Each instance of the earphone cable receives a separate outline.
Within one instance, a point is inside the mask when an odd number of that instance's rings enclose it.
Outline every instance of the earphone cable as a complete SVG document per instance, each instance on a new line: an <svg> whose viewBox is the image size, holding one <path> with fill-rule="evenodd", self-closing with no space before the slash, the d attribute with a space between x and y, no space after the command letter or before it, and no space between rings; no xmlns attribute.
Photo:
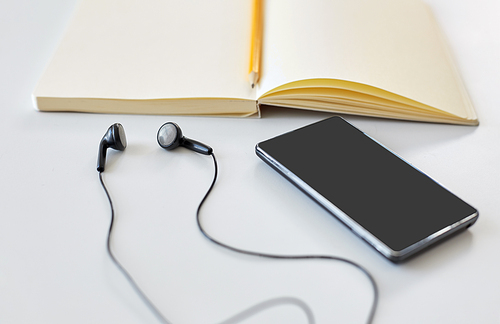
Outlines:
<svg viewBox="0 0 500 324"><path fill-rule="evenodd" d="M109 202L111 211L111 217L109 229L107 235L107 251L111 259L129 282L133 288L143 301L151 310L159 320L163 323L167 324L171 324L171 322L165 318L157 308L140 288L132 277L125 269L116 258L112 252L111 245L111 236L114 223L115 214L113 205L112 200L105 184L102 177L102 172L99 172L99 176L100 182L105 192Z"/></svg>
<svg viewBox="0 0 500 324"><path fill-rule="evenodd" d="M215 155L211 152L214 164L214 176L210 186L198 206L196 213L196 219L199 230L207 239L216 244L231 251L248 255L266 258L292 260L320 259L338 261L352 265L364 273L369 280L373 288L374 297L367 321L368 324L372 323L378 303L378 287L373 277L367 269L353 261L340 257L324 255L283 255L263 253L245 250L233 247L219 241L206 232L201 223L200 211L204 203L214 187L218 176L218 165ZM99 174L99 179L102 186L108 199L111 211L111 217L110 224L107 235L107 251L111 259L129 282L133 288L143 301L163 324L173 324L163 316L163 315L139 287L135 281L116 258L112 252L111 245L111 238L115 217L115 213L113 203L107 188L103 180L101 171ZM248 309L239 313L224 321L220 324L232 324L237 323L267 308L280 304L293 304L300 307L305 313L310 323L314 323L313 315L307 304L298 299L290 297L280 297L263 302L251 307Z"/></svg>
<svg viewBox="0 0 500 324"><path fill-rule="evenodd" d="M317 259L331 260L343 262L351 265L363 272L369 280L373 289L373 300L367 320L368 324L372 323L378 303L379 295L378 288L375 280L368 270L356 262L340 257L325 255L283 255L263 253L245 250L233 247L219 241L206 232L201 223L200 212L203 205L215 185L218 174L218 165L214 153L211 154L214 164L214 176L211 184L205 195L197 208L196 217L198 228L205 237L212 242L222 247L235 252L264 258L294 260Z"/></svg>
<svg viewBox="0 0 500 324"><path fill-rule="evenodd" d="M114 208L111 197L102 177L102 172L99 172L99 176L100 182L107 196L111 211L111 217L109 229L107 235L107 251L111 259L117 267L122 273L139 296L155 315L159 321L165 324L172 324L157 308L140 288L132 277L118 261L112 252L111 245L111 236L114 224L115 214ZM307 304L298 298L288 297L278 297L257 304L232 316L219 324L236 324L268 308L284 304L288 304L297 306L302 310L303 310L310 324L314 324L314 317L311 310Z"/></svg>

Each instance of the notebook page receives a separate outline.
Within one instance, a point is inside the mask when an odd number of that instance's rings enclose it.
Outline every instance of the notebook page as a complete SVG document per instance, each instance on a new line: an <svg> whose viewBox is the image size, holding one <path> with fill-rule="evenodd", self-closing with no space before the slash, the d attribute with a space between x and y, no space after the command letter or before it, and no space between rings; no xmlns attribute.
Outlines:
<svg viewBox="0 0 500 324"><path fill-rule="evenodd" d="M251 1L216 0L212 1L153 0L149 1L129 0L83 0L80 5L57 51L39 83L34 95L44 97L102 98L117 99L220 98L255 99L255 91L248 85L248 68L251 20Z"/></svg>
<svg viewBox="0 0 500 324"><path fill-rule="evenodd" d="M469 101L464 99L465 94L455 72L453 64L449 62L446 49L441 39L432 16L425 4L414 0L365 0L333 1L311 0L306 2L298 0L275 0L266 2L265 31L261 80L258 91L258 97L274 88L286 83L299 80L322 78L340 79L370 85L449 112L464 118L467 114Z"/></svg>

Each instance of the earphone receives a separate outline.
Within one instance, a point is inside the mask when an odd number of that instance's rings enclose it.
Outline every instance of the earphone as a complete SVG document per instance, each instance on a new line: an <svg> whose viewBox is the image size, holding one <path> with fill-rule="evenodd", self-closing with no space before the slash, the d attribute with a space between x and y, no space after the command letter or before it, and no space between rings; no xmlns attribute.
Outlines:
<svg viewBox="0 0 500 324"><path fill-rule="evenodd" d="M212 182L198 206L196 213L197 224L200 231L208 240L222 247L238 253L259 257L275 259L292 260L318 259L339 261L347 263L361 270L368 278L372 286L374 294L373 302L367 320L368 324L372 323L378 303L378 288L374 279L370 272L360 265L355 262L345 258L326 255L282 255L263 253L245 250L233 247L222 242L216 239L207 233L202 225L200 214L201 208L212 190L217 180L218 168L217 162L212 148L200 142L184 137L179 126L172 122L167 122L161 126L157 133L157 141L160 146L169 151L181 146L198 153L211 156L213 160L215 172ZM99 147L97 170L101 184L107 196L111 209L111 220L107 240L107 249L111 258L118 268L119 268L135 290L161 322L171 324L142 291L131 276L113 255L110 246L110 239L114 221L114 210L111 198L102 178L105 167L106 149L111 148L117 150L122 151L126 148L127 143L123 126L119 123L115 123L109 127L107 131L101 140ZM306 315L310 324L314 323L314 318L311 310L304 302L298 299L289 297L281 297L262 302L247 309L220 323L223 324L233 324L238 323L248 318L261 311L273 306L281 304L292 304L301 308Z"/></svg>
<svg viewBox="0 0 500 324"><path fill-rule="evenodd" d="M206 155L212 155L213 149L207 145L191 139L184 137L180 128L176 123L171 122L167 122L160 127L157 134L157 141L159 145L163 148L167 150L172 150L180 146L182 146L193 151Z"/></svg>
<svg viewBox="0 0 500 324"><path fill-rule="evenodd" d="M105 164L107 149L110 148L120 151L124 151L127 145L127 142L124 129L122 125L117 122L109 127L107 131L101 140L99 146L98 158L97 169L98 172L103 172L105 168Z"/></svg>
<svg viewBox="0 0 500 324"><path fill-rule="evenodd" d="M160 146L161 147L167 150L173 150L178 147L181 146L201 154L208 155L212 155L213 149L207 145L197 141L184 137L181 128L175 123L171 122L167 122L160 127L157 133L157 141ZM123 126L119 123L115 123L110 126L101 140L99 145L97 169L98 172L103 172L105 169L105 163L108 147L119 151L124 151L127 145L126 135Z"/></svg>

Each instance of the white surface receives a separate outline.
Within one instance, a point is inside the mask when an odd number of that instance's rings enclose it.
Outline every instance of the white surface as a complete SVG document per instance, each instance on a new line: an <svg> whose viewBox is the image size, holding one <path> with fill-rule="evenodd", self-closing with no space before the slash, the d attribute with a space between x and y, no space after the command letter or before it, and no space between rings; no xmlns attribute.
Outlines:
<svg viewBox="0 0 500 324"><path fill-rule="evenodd" d="M500 171L500 101L498 93L500 74L499 1L429 0L449 42L482 124L478 128L347 117L348 120L422 169L481 211L479 221L468 231L402 265L392 265L257 158L253 146L264 139L323 118L326 114L266 109L262 119L245 119L40 113L32 108L31 94L70 17L75 1L23 1L0 2L0 137L0 323L156 323L156 319L142 303L106 255L105 240L110 215L106 198L99 184L96 166L98 143L110 123L122 122L130 145L124 153L110 153L104 178L114 199L117 215L113 247L118 257L159 308L174 323L216 323L260 301L280 296L296 296L309 304L319 323L364 323L372 297L371 285L359 271L343 263L269 261L235 254L218 248L203 238L196 228L195 209L212 178L213 167L210 159L183 149L171 153L160 149L155 138L159 126L169 120L179 123L187 136L213 146L220 165L220 178L202 213L208 232L227 243L257 251L292 254L316 253L344 256L361 263L373 273L380 287L380 303L374 323L500 323ZM282 306L262 314L244 323L306 323L305 317L296 306Z"/></svg>

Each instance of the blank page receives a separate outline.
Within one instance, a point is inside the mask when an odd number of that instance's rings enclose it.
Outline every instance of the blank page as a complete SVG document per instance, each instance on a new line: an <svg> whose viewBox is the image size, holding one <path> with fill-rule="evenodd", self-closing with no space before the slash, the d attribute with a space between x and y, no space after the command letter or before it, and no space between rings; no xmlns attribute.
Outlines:
<svg viewBox="0 0 500 324"><path fill-rule="evenodd" d="M292 0L273 0L266 3L263 67L258 96L262 95L268 91L283 84L299 80L325 78L338 79L360 83L379 88L454 114L463 117L474 115L473 109L449 56L433 17L425 4L419 1L409 0L366 0L332 1L312 0L308 1Z"/></svg>
<svg viewBox="0 0 500 324"><path fill-rule="evenodd" d="M149 1L129 0L83 0L80 5L62 41L39 83L34 95L44 97L131 99L198 98L225 98L256 99L255 91L250 88L248 81L248 69L251 23L251 1L216 0L212 1L153 0Z"/></svg>

